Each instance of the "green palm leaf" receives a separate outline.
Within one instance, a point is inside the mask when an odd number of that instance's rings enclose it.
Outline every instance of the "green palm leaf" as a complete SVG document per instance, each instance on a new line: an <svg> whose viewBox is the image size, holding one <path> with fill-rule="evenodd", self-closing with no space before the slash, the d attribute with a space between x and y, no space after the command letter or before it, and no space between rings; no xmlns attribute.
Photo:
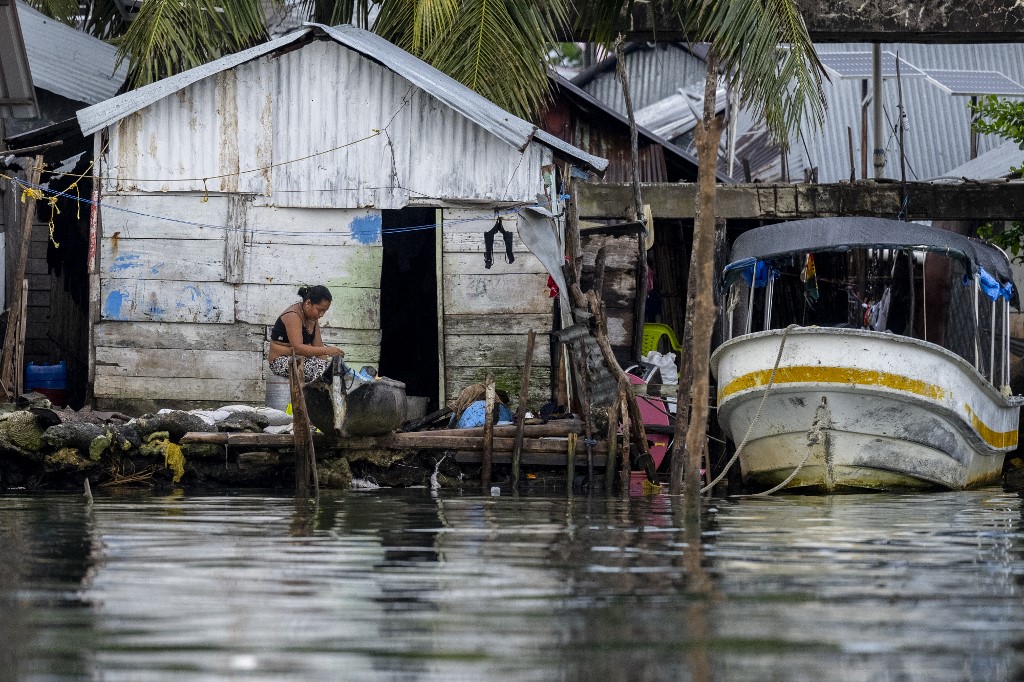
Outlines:
<svg viewBox="0 0 1024 682"><path fill-rule="evenodd" d="M136 88L251 46L266 39L266 29L261 3L248 0L146 0L119 42L119 63L127 58L131 62L127 84L128 88Z"/></svg>
<svg viewBox="0 0 1024 682"><path fill-rule="evenodd" d="M757 117L763 117L769 130L781 145L787 146L789 135L798 131L802 122L809 119L814 125L821 125L825 106L822 84L823 69L794 0L695 0L679 6L695 40L711 42L717 52L731 86L737 88L742 102Z"/></svg>

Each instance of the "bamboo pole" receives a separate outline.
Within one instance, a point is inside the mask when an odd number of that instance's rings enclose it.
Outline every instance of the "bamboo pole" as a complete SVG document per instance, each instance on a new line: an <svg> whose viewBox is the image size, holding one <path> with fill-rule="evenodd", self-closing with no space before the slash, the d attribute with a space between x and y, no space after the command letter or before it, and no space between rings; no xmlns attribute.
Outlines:
<svg viewBox="0 0 1024 682"><path fill-rule="evenodd" d="M492 468L494 411L496 399L496 391L494 381L493 372L488 371L485 383L485 416L483 440L483 454L481 472L481 487L485 493L489 491L491 480Z"/></svg>
<svg viewBox="0 0 1024 682"><path fill-rule="evenodd" d="M9 400L13 400L17 395L18 387L16 386L18 373L16 364L18 360L16 348L24 313L22 303L26 287L25 280L36 200L32 192L25 192L20 250L13 275L14 289L10 297L11 304L0 362L0 382ZM29 170L28 184L33 187L39 185L43 163L43 155L36 155Z"/></svg>
<svg viewBox="0 0 1024 682"><path fill-rule="evenodd" d="M304 358L296 356L293 352L290 362L289 381L293 415L293 441L295 452L295 485L296 497L305 498L309 496L309 485L312 478L316 487L316 496L319 497L318 483L316 479L315 454L310 423L302 388L304 376Z"/></svg>
<svg viewBox="0 0 1024 682"><path fill-rule="evenodd" d="M534 352L536 332L531 328L528 332L526 349L521 379L520 393L515 425L515 442L513 451L512 464L513 490L518 490L520 471L520 461L524 435L526 407L529 393L529 385Z"/></svg>

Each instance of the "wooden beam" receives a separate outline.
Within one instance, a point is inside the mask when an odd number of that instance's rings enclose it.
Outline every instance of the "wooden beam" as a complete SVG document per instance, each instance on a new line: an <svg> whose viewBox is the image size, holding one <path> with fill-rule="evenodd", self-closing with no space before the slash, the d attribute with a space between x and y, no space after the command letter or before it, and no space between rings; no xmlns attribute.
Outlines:
<svg viewBox="0 0 1024 682"><path fill-rule="evenodd" d="M748 184L722 185L718 187L717 216L724 219L794 219L818 217L855 216L895 218L903 204L900 184L860 181L829 184ZM922 183L907 183L907 220L1017 220L1024 214L1024 182L994 182ZM578 187L580 215L589 218L626 218L633 202L631 185L615 183L580 183ZM660 218L693 219L697 185L690 183L651 183L643 186L645 201L650 204L654 215Z"/></svg>
<svg viewBox="0 0 1024 682"><path fill-rule="evenodd" d="M1024 34L1024 6L1017 0L974 0L970 3L939 0L924 2L917 0L893 0L889 2L866 2L862 0L797 0L811 38L816 42L955 43L1020 42ZM672 3L667 0L656 0L652 2L631 3L629 13L623 15L618 30L631 42L655 41L664 42L692 39L683 29L678 13L672 11ZM563 39L569 41L587 40L591 28L586 16L579 18L572 16L566 25L573 27Z"/></svg>
<svg viewBox="0 0 1024 682"><path fill-rule="evenodd" d="M328 449L351 450L385 449L400 450L450 450L483 451L483 436L446 435L438 436L414 432L393 434L375 437L361 437L329 439L321 435L314 435L313 442L317 447ZM218 444L234 447L289 448L294 446L292 434L189 432L180 440L184 444ZM562 453L561 463L567 450L567 440L556 438L526 439L523 444L523 453ZM493 442L493 452L512 453L514 446L514 437L494 437ZM601 441L595 447L595 453L607 453L607 443ZM584 453L584 447L581 438L576 449L577 453Z"/></svg>

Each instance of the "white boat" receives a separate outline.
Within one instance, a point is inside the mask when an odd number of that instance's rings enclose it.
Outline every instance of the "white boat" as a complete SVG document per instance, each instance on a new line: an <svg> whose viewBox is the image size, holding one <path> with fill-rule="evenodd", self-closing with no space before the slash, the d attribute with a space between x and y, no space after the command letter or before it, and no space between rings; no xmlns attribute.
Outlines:
<svg viewBox="0 0 1024 682"><path fill-rule="evenodd" d="M837 218L806 220L755 228L736 239L726 271L728 302L724 323L727 339L712 355L712 369L718 385L718 421L737 448L745 487L756 490L776 487L833 491L851 489L969 488L994 483L1000 478L1005 453L1017 447L1019 410L1022 399L1009 392L1009 306L1019 306L1008 261L1001 250L983 242L928 226L879 219Z"/></svg>

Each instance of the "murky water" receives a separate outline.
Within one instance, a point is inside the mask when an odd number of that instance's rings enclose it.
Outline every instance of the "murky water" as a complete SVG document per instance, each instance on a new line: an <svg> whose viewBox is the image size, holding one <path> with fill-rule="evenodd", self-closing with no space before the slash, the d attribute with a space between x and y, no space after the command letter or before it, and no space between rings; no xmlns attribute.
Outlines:
<svg viewBox="0 0 1024 682"><path fill-rule="evenodd" d="M426 491L380 491L325 497L316 513L288 498L258 496L98 496L90 509L78 495L0 495L0 678L39 680L461 679L1012 680L1024 678L1024 505L1019 495L993 490L967 493L712 500L701 533L687 532L669 498L614 500L596 498L443 496L434 500Z"/></svg>

